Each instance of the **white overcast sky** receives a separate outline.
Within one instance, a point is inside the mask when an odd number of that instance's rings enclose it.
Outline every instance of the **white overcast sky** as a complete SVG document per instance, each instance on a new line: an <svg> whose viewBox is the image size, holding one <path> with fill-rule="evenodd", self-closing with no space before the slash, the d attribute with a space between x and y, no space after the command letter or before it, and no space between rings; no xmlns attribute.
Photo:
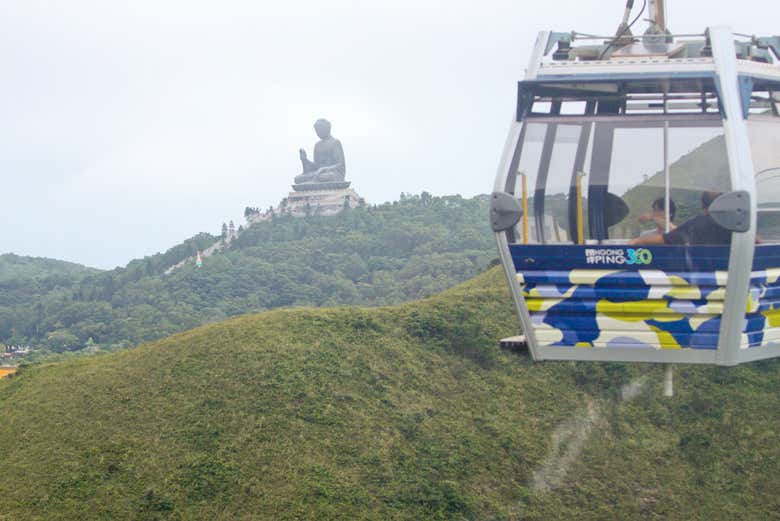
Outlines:
<svg viewBox="0 0 780 521"><path fill-rule="evenodd" d="M277 205L300 170L297 149L311 150L316 138L311 125L319 117L328 118L345 149L348 181L372 204L394 199L402 192L471 195L489 192L514 104L515 82L522 77L537 31L544 29L612 34L623 11L623 0L534 1L502 0L285 1L109 0L0 0L0 213L3 225L0 252L59 258L106 269L166 249L203 230L218 234L222 221L243 222L243 207ZM780 33L778 3L767 0L722 1L680 0L670 5L670 26L676 32L700 32L707 25L731 25L736 31L768 35Z"/></svg>

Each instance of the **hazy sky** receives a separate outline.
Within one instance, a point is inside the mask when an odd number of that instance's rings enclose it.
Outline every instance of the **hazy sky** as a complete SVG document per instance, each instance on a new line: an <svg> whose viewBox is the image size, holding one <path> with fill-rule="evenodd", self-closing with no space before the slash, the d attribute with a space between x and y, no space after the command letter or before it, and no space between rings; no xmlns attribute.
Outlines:
<svg viewBox="0 0 780 521"><path fill-rule="evenodd" d="M471 195L489 192L514 105L515 82L522 77L537 31L544 29L612 34L622 13L622 0L530 1L394 0L390 2L289 0L285 2L167 0L101 1L0 0L0 189L3 229L0 252L51 257L107 268L166 249L202 230L218 234L223 221L242 223L245 206L274 207L288 193L293 177L300 172L297 148L311 150L316 138L311 125L319 117L328 118L345 149L348 181L372 204L394 199L402 192ZM765 0L735 2L692 0L670 4L670 27L676 32L699 32L707 25L730 25L737 31L767 35L780 33L777 2Z"/></svg>

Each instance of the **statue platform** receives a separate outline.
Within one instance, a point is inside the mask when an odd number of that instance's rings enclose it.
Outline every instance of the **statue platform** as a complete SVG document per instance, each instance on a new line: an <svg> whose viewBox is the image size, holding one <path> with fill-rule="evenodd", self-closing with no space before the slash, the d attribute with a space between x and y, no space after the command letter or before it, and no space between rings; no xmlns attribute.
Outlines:
<svg viewBox="0 0 780 521"><path fill-rule="evenodd" d="M366 200L350 187L351 182L324 182L322 183L309 183L293 185L294 191L289 192L287 197L283 199L277 207L261 212L257 211L246 215L247 224L272 220L274 216L280 216L287 215L295 217L320 216L330 216L338 214L346 210L366 206Z"/></svg>
<svg viewBox="0 0 780 521"><path fill-rule="evenodd" d="M310 191L344 190L348 188L351 183L346 181L336 181L332 182L317 182L294 184L292 187L295 192Z"/></svg>
<svg viewBox="0 0 780 521"><path fill-rule="evenodd" d="M354 208L365 205L365 201L351 188L336 189L332 186L349 186L348 181L338 183L307 183L305 190L290 192L279 208L280 213L296 216L317 215L334 215L340 213L348 208Z"/></svg>

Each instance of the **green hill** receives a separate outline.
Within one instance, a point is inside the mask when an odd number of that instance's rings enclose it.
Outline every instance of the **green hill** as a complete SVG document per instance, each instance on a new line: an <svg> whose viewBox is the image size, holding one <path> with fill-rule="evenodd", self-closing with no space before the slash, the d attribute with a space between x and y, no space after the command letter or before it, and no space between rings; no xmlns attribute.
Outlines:
<svg viewBox="0 0 780 521"><path fill-rule="evenodd" d="M516 322L501 272L496 269L427 300L384 308L283 309L235 318L114 354L25 367L16 376L0 381L0 519L176 519L276 519L481 519L770 519L780 510L780 444L776 443L780 410L780 363L766 362L730 369L684 367L678 370L676 398L661 397L662 370L654 366L558 363L533 364L527 357L498 350L495 339L515 332Z"/></svg>
<svg viewBox="0 0 780 521"><path fill-rule="evenodd" d="M51 259L22 256L11 254L1 254L0 259L0 292L2 292L4 304L19 304L32 302L35 297L57 290L59 288L70 288L88 276L99 273L99 270L73 263Z"/></svg>
<svg viewBox="0 0 780 521"><path fill-rule="evenodd" d="M125 268L92 273L65 284L12 301L0 300L0 342L28 344L53 352L77 351L89 344L111 350L159 338L204 324L246 313L286 306L321 306L341 304L370 305L394 304L427 296L475 276L496 256L494 239L488 225L486 197L464 199L459 196L434 197L426 193L415 196L404 195L400 201L351 210L333 217L315 216L304 218L280 217L250 226L221 253L205 258L200 269L192 261L166 275L169 268L217 242L219 237L201 233L163 253L130 262ZM20 292L27 286L19 283Z"/></svg>
<svg viewBox="0 0 780 521"><path fill-rule="evenodd" d="M44 316L43 299L68 299L74 288L87 278L99 273L99 270L72 263L51 259L29 257L3 253L0 257L0 345L4 342L25 344L29 336L24 333L43 335L39 325Z"/></svg>
<svg viewBox="0 0 780 521"><path fill-rule="evenodd" d="M51 276L60 275L64 277L81 278L86 275L99 271L79 264L52 259L22 256L11 254L1 254L0 259L0 282L5 283L12 280L40 280Z"/></svg>

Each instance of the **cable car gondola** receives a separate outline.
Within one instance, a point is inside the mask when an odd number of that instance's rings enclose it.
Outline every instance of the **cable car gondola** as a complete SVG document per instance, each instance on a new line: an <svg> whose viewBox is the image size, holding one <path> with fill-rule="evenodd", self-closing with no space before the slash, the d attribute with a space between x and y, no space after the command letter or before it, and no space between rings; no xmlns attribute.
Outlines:
<svg viewBox="0 0 780 521"><path fill-rule="evenodd" d="M574 33L540 32L524 79L518 83L517 104L492 192L491 223L530 354L534 360L568 360L714 364L728 366L780 355L780 36L762 38L735 34L728 28L712 27L700 35L673 35L666 29L663 3L650 1L650 27L642 36L634 37L627 22L632 0L616 36L608 38Z"/></svg>

